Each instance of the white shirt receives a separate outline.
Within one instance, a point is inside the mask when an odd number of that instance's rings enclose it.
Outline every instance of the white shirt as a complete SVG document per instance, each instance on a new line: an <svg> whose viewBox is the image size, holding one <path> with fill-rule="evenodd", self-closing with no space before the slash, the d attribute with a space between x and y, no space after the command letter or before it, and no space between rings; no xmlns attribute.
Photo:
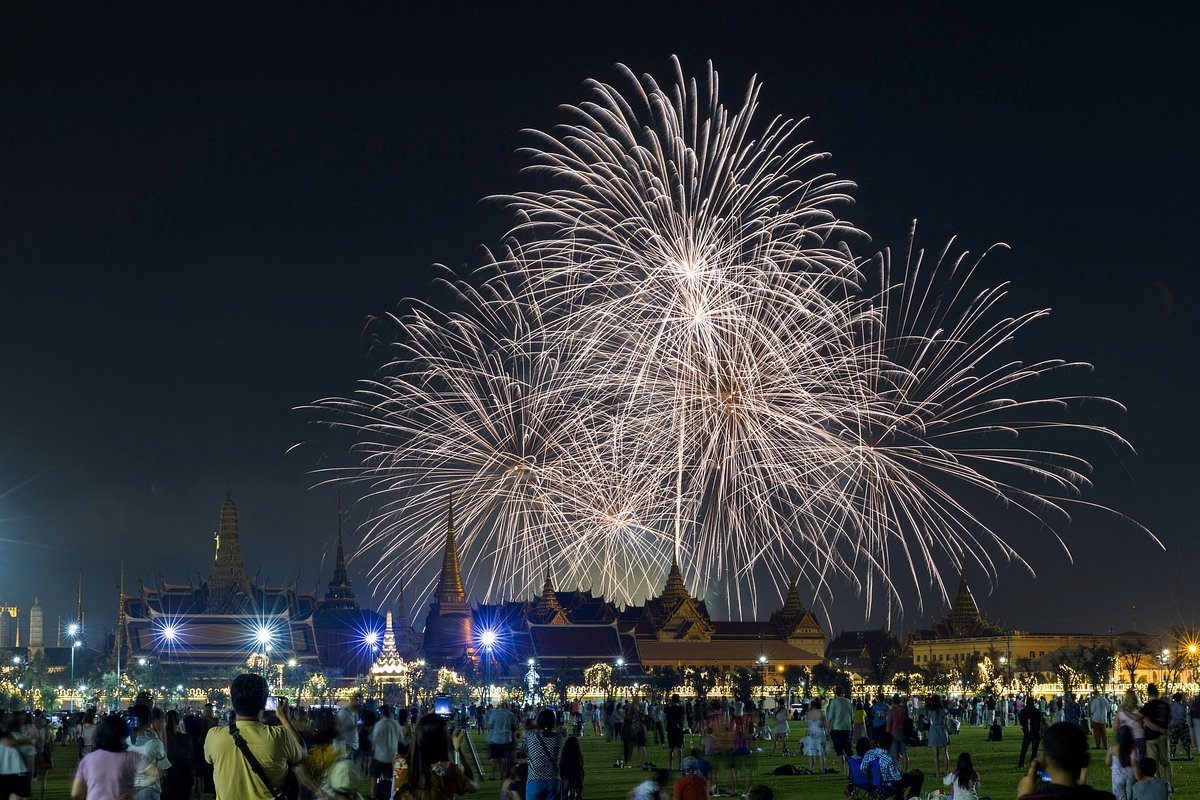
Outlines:
<svg viewBox="0 0 1200 800"><path fill-rule="evenodd" d="M156 765L160 770L164 771L170 768L171 762L167 759L164 743L152 733L147 731L138 735L138 742L134 745L131 740L127 739L129 751L142 755L148 763ZM160 779L150 779L143 770L138 773L136 786L141 789L158 789L160 785Z"/></svg>
<svg viewBox="0 0 1200 800"><path fill-rule="evenodd" d="M338 743L346 753L354 753L358 748L358 734L357 730L358 718L357 712L351 707L340 708L337 714Z"/></svg>
<svg viewBox="0 0 1200 800"><path fill-rule="evenodd" d="M1089 711L1092 722L1106 725L1108 724L1110 708L1107 698L1097 695L1089 701Z"/></svg>
<svg viewBox="0 0 1200 800"><path fill-rule="evenodd" d="M25 761L18 748L6 745L0 745L0 775L19 775L26 772L27 766Z"/></svg>
<svg viewBox="0 0 1200 800"><path fill-rule="evenodd" d="M952 800L977 800L977 792L978 782L972 783L970 788L964 788L958 783L956 774L952 771L944 777L943 782L944 786L953 786L953 791Z"/></svg>
<svg viewBox="0 0 1200 800"><path fill-rule="evenodd" d="M374 727L371 735L373 746L373 760L390 764L397 753L400 735L400 726L397 721L389 717L381 717Z"/></svg>

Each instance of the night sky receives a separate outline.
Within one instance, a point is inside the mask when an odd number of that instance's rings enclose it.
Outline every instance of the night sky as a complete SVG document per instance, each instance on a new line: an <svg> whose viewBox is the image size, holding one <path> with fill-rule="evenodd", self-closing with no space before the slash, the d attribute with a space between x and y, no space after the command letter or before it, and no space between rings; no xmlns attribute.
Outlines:
<svg viewBox="0 0 1200 800"><path fill-rule="evenodd" d="M1194 12L1061 4L856 7L830 3L771 16L724 3L714 8L562 3L518 11L427 11L381 16L279 5L259 13L91 18L62 10L35 18L0 17L0 600L26 607L39 594L49 622L71 613L80 569L94 640L114 618L118 562L124 558L130 579L185 581L209 570L219 505L229 484L238 503L248 572L276 582L296 578L306 590L330 578L337 498L332 488L313 489L315 468L346 463L345 442L329 436L293 407L350 390L379 366L367 323L408 296L432 297L433 264L474 265L509 225L505 210L480 198L523 188L520 129L561 122L558 104L582 100L584 79L617 80L616 61L669 80L672 52L696 75L711 57L731 102L756 72L765 84L760 115L809 116L806 135L834 155L828 167L859 184L855 206L842 212L883 246L902 247L915 217L922 243L936 250L952 235L975 253L999 240L1014 249L989 261L988 282L1014 281L1010 312L1050 305L1055 313L1012 351L1014 356L1078 358L1097 367L1072 388L1121 399L1127 414L1095 413L1130 439L1137 454L1080 444L1097 468L1093 500L1134 517L1162 537L1166 550L1107 515L1083 512L1065 532L1077 558L1073 565L1033 529L1008 532L1039 570L1039 580L1006 568L991 598L975 573L984 612L1008 625L1037 630L1149 630L1195 622L1197 395L1200 330L1197 265L1200 33ZM863 602L849 595L836 606L835 625L863 626ZM350 565L361 600L369 600L363 561ZM367 509L358 505L347 520L350 544Z"/></svg>

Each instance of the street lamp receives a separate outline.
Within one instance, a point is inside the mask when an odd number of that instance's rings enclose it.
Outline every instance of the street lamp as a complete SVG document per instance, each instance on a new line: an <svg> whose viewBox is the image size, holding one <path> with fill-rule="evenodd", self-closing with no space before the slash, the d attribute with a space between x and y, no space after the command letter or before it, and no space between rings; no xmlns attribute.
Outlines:
<svg viewBox="0 0 1200 800"><path fill-rule="evenodd" d="M497 632L493 629L488 628L482 631L479 638L480 644L482 645L484 658L484 690L487 696L485 703L491 701L490 678L490 670L493 651L498 638Z"/></svg>
<svg viewBox="0 0 1200 800"><path fill-rule="evenodd" d="M255 636L256 642L261 646L263 655L262 672L263 679L267 679L267 667L268 653L271 648L271 644L274 637L272 630L266 626L260 626L256 631Z"/></svg>
<svg viewBox="0 0 1200 800"><path fill-rule="evenodd" d="M79 639L75 639L71 646L71 677L72 693L70 701L70 711L74 712L75 692L75 651L80 645ZM72 624L69 629L72 635L76 633L78 629L77 625Z"/></svg>
<svg viewBox="0 0 1200 800"><path fill-rule="evenodd" d="M765 682L766 668L769 660L767 655L764 653L758 656L757 660L760 672L760 697L763 708L765 706Z"/></svg>

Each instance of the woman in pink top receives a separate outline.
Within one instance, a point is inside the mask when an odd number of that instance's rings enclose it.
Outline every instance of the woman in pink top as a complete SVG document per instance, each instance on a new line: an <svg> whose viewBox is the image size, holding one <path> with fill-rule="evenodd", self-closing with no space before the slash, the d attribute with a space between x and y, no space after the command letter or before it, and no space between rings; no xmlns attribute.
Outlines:
<svg viewBox="0 0 1200 800"><path fill-rule="evenodd" d="M157 767L149 763L139 754L127 751L125 741L126 727L124 719L118 715L110 715L99 721L95 750L85 755L78 765L71 793L72 800L133 800L135 789L135 779L140 771L158 773Z"/></svg>
<svg viewBox="0 0 1200 800"><path fill-rule="evenodd" d="M1114 731L1118 731L1121 725L1128 726L1132 733L1139 760L1145 757L1145 735L1142 721L1143 717L1139 710L1139 703L1137 695L1133 689L1126 691L1121 705L1118 709L1113 722Z"/></svg>

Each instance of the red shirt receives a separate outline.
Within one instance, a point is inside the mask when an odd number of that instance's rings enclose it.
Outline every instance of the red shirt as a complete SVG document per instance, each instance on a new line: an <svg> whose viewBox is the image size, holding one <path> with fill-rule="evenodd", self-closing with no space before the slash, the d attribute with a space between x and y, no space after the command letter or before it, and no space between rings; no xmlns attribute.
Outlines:
<svg viewBox="0 0 1200 800"><path fill-rule="evenodd" d="M888 712L887 719L887 731L893 734L893 736L903 735L904 726L904 722L907 718L907 711L904 705L892 705Z"/></svg>
<svg viewBox="0 0 1200 800"><path fill-rule="evenodd" d="M673 800L709 800L710 796L708 781L701 775L693 773L680 778L674 785L673 794Z"/></svg>

